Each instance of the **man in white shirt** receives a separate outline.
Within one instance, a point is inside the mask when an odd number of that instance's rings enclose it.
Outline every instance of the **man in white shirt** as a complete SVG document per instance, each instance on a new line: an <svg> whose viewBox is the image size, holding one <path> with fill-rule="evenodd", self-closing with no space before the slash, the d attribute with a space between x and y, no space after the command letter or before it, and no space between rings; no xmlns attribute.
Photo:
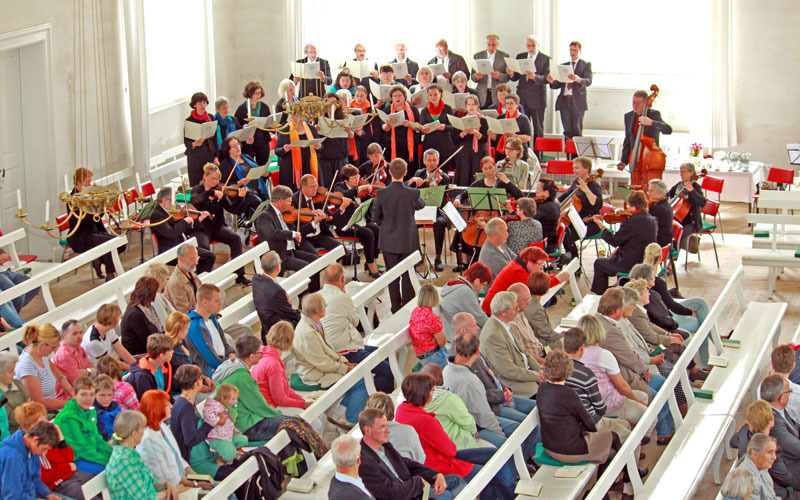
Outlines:
<svg viewBox="0 0 800 500"><path fill-rule="evenodd" d="M529 59L533 61L534 71L527 71L523 76L508 69L506 71L511 79L518 82L517 93L520 98L524 114L530 117L533 125L534 138L543 137L543 127L544 115L547 104L547 79L549 75L550 57L539 50L538 38L534 35L529 35L526 40L526 52L517 53L516 59ZM541 161L541 154L538 155Z"/></svg>
<svg viewBox="0 0 800 500"><path fill-rule="evenodd" d="M451 81L452 76L458 71L463 71L465 75L471 73L463 57L453 52L449 51L447 40L441 39L435 45L436 56L429 61L428 64L444 64L444 71L441 76Z"/></svg>
<svg viewBox="0 0 800 500"><path fill-rule="evenodd" d="M498 50L499 42L499 36L495 34L490 34L486 36L487 50L477 52L473 57L475 60L484 59L488 59L492 64L492 72L488 74L479 73L473 67L471 79L478 84L476 90L479 96L481 108L486 108L491 106L494 101L496 93L495 89L498 84L507 82L510 78L508 74L505 59L510 55L502 51Z"/></svg>
<svg viewBox="0 0 800 500"><path fill-rule="evenodd" d="M353 500L374 499L365 486L358 474L360 463L361 446L359 441L347 433L335 439L331 445L332 460L336 466L336 471L330 483L328 494L328 500Z"/></svg>
<svg viewBox="0 0 800 500"><path fill-rule="evenodd" d="M570 139L576 136L581 136L583 128L583 116L588 108L586 89L592 82L592 72L591 63L581 59L580 55L582 47L579 41L572 41L570 45L570 61L562 64L571 64L573 73L569 77L569 82L561 82L554 79L552 75L547 75L547 80L551 88L560 90L560 94L557 99L555 109L560 112L565 138Z"/></svg>

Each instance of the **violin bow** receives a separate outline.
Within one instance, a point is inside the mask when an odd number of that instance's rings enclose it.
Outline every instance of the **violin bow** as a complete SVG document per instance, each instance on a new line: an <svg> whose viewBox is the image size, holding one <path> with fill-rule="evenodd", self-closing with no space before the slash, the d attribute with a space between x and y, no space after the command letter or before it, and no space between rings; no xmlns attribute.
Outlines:
<svg viewBox="0 0 800 500"><path fill-rule="evenodd" d="M422 184L428 183L428 181L436 172L441 170L445 164L446 164L458 154L465 146L462 145L434 170L435 171L430 172Z"/></svg>
<svg viewBox="0 0 800 500"><path fill-rule="evenodd" d="M338 169L334 174L333 180L332 180L330 188L328 189L324 204L323 205L323 210L327 207L328 201L337 177L338 175Z"/></svg>

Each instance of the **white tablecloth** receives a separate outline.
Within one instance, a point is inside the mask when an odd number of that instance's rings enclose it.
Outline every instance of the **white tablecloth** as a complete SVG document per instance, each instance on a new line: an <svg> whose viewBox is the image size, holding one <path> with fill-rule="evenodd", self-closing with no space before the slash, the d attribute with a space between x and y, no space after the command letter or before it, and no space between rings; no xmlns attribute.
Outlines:
<svg viewBox="0 0 800 500"><path fill-rule="evenodd" d="M749 162L749 171L726 171L724 166L722 170L709 170L708 175L714 177L724 179L723 190L721 196L721 201L751 203L752 199L752 195L756 193L756 185L765 180L766 176L763 162ZM679 169L666 168L662 178L669 188L680 181ZM711 194L711 199L717 200L717 195ZM697 182L702 183L702 179Z"/></svg>

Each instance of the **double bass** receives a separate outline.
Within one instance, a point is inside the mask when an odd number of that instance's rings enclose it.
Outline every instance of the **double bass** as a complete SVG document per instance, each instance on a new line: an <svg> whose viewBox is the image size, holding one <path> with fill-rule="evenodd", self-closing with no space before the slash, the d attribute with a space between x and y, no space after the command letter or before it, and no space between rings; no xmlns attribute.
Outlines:
<svg viewBox="0 0 800 500"><path fill-rule="evenodd" d="M631 168L631 188L641 190L653 179L661 179L666 165L666 156L662 149L656 144L653 138L643 135L645 126L638 124L634 144L628 162ZM658 86L654 84L649 88L652 92L645 101L645 105L641 116L646 117L648 112L659 92ZM635 117L635 125L639 121Z"/></svg>

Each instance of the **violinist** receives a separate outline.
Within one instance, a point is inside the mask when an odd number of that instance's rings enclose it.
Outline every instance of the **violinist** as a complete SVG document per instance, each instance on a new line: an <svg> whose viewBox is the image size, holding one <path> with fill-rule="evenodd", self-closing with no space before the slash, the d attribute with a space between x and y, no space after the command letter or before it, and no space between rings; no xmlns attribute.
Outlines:
<svg viewBox="0 0 800 500"><path fill-rule="evenodd" d="M415 130L415 124L420 122L420 115L418 109L409 105L406 99L406 89L401 85L395 85L390 92L391 102L385 103L383 111L388 114L404 111L404 121L396 127L392 127L387 123L382 124L382 129L388 137L388 150L390 161L398 158L403 159L407 165L413 164L416 158L415 154L419 141L418 134Z"/></svg>
<svg viewBox="0 0 800 500"><path fill-rule="evenodd" d="M480 163L481 159L489 154L489 149L487 148L488 132L488 126L485 118L479 112L479 101L474 95L466 98L467 115L474 115L479 117L480 121L480 127L471 129L462 130L456 136L457 146L463 146L455 159L455 184L462 186L467 186L474 180L474 174L480 170Z"/></svg>
<svg viewBox="0 0 800 500"><path fill-rule="evenodd" d="M303 237L301 233L288 226L284 219L284 213L290 210L292 199L292 192L287 186L280 185L273 187L270 205L261 212L256 221L256 231L260 242L267 242L271 250L277 252L281 260L281 270L298 271L318 258L315 247ZM319 273L313 273L309 287L309 292L317 292L320 288Z"/></svg>
<svg viewBox="0 0 800 500"><path fill-rule="evenodd" d="M190 202L198 211L210 213L202 221L196 221L194 235L198 242L198 247L210 250L210 241L216 241L229 245L232 260L242 254L242 241L240 236L228 228L225 223L225 210L236 214L247 193L247 189L243 187L238 188L235 196L231 196L218 186L222 175L217 166L209 163L203 168L204 172L201 183L193 187L191 191ZM236 270L237 277L235 281L238 284L249 285L250 281L244 275L244 269Z"/></svg>
<svg viewBox="0 0 800 500"><path fill-rule="evenodd" d="M426 132L424 128L420 128L420 132L422 136L422 142L426 150L432 149L438 152L439 155L446 158L450 156L454 150L453 143L454 128L450 123L448 117L454 114L453 109L442 100L442 88L437 84L431 84L427 90L429 104L420 112L420 124L425 125L433 122L438 121L439 125L436 129Z"/></svg>
<svg viewBox="0 0 800 500"><path fill-rule="evenodd" d="M540 222L542 227L543 238L547 238L547 244L545 248L547 253L552 253L556 251L558 247L558 225L560 217L560 208L556 198L558 192L558 188L553 180L545 177L538 182L536 192L536 197L537 207L534 215L534 219Z"/></svg>
<svg viewBox="0 0 800 500"><path fill-rule="evenodd" d="M665 183L659 179L654 179L649 182L648 187L647 195L649 203L649 214L655 218L657 222L657 236L656 240L660 247L664 247L670 244L673 238L672 228L673 224L673 209L666 197L668 189Z"/></svg>
<svg viewBox="0 0 800 500"><path fill-rule="evenodd" d="M680 243L680 248L687 248L686 243L688 237L702 228L701 214L702 210L706 203L706 199L703 194L701 186L696 182L697 176L695 166L692 162L687 162L680 165L680 171L681 181L675 184L670 190L668 194L668 199L673 200L678 196L684 196L690 205L689 213L679 222L683 225L683 231Z"/></svg>
<svg viewBox="0 0 800 500"><path fill-rule="evenodd" d="M347 137L327 137L319 153L319 182L326 187L332 185L334 173L339 171L348 161L350 151L349 144L349 140L355 138L354 131L347 129L342 129L347 133ZM333 120L341 122L344 118L344 115L341 104L335 92L329 92L324 96L327 103L327 107L326 116L319 118L319 122L326 120ZM333 113L331 116L331 108L333 108ZM317 130L320 126L318 122Z"/></svg>
<svg viewBox="0 0 800 500"><path fill-rule="evenodd" d="M584 157L578 157L573 160L573 171L576 177L569 189L558 197L560 203L574 194L581 201L581 207L579 214L582 220L600 213L603 205L602 191L600 185L595 181L587 183L586 180L590 177L592 170L592 162L590 158ZM570 258L578 257L576 242L581 238L571 224L566 230L563 244L566 251L570 253ZM597 225L588 224L586 236L591 236L599 232Z"/></svg>
<svg viewBox="0 0 800 500"><path fill-rule="evenodd" d="M319 167L317 150L321 149L321 143L311 147L300 147L290 146L294 142L300 140L311 140L318 137L316 129L308 125L299 114L294 114L289 122L278 131L275 153L278 157L279 169L279 184L287 186L291 189L297 189L301 177L306 174L311 174L319 179Z"/></svg>
<svg viewBox="0 0 800 500"><path fill-rule="evenodd" d="M621 157L617 166L619 170L623 170L627 166L639 127L644 126L643 135L654 139L655 144L658 145L661 132L666 135L672 134L672 127L663 121L659 111L651 108L647 110L646 116L643 116L644 107L648 98L648 93L643 90L638 90L633 94L632 111L627 112L624 116L625 136Z"/></svg>
<svg viewBox="0 0 800 500"><path fill-rule="evenodd" d="M319 192L319 184L314 176L307 174L300 179L300 189L292 195L291 205L297 209L308 209L314 212L314 219L310 222L300 224L299 229L304 238L316 248L324 248L329 251L338 247L339 243L334 236L330 225L327 221L328 218L324 204L324 194L321 200L316 202L312 201ZM350 198L345 198L337 210L342 211L347 209L351 202Z"/></svg>
<svg viewBox="0 0 800 500"><path fill-rule="evenodd" d="M347 230L342 229L347 225L356 209L362 202L358 192L369 191L371 186L365 185L359 186L360 176L357 168L352 165L345 165L341 171L340 177L341 181L335 184L334 191L353 201L345 210L338 210L332 215L338 236L357 237L363 246L366 261L365 268L369 273L370 277L375 278L380 276L375 260L379 253L378 244L380 226L370 221L364 220Z"/></svg>
<svg viewBox="0 0 800 500"><path fill-rule="evenodd" d="M512 220L507 223L509 236L507 242L508 247L514 252L518 254L525 248L534 243L542 241L543 237L542 227L540 222L534 219L537 210L535 200L532 198L524 197L517 200L516 215L520 220Z"/></svg>
<svg viewBox="0 0 800 500"><path fill-rule="evenodd" d="M441 170L443 169L436 170L439 164L440 158L439 152L434 149L428 149L423 154L423 161L425 168L417 170L410 182L411 187L425 188L439 185L448 186L451 182L450 176ZM435 246L435 253L434 268L436 272L443 272L443 267L441 257L446 229L450 224L448 219L440 207L437 211L437 216L433 226L433 230ZM446 197L443 197L441 206L446 205Z"/></svg>
<svg viewBox="0 0 800 500"><path fill-rule="evenodd" d="M632 215L622 223L617 231L613 232L606 228L600 215L595 215L590 218L602 233L601 237L617 250L609 257L597 258L594 262L594 275L590 292L601 296L608 287L608 278L615 275L619 272L628 272L635 265L643 260L645 247L649 244L655 242L657 228L655 219L647 213L647 199L643 191L632 191L626 199L628 207L633 211Z"/></svg>
<svg viewBox="0 0 800 500"><path fill-rule="evenodd" d="M172 205L172 189L164 186L156 195L157 204L150 216L150 223L155 225L150 227L152 233L157 241L159 255L180 244L185 240L192 237L195 230L194 225L196 221L188 212L177 212L174 216L169 215ZM210 272L213 268L215 261L215 254L207 249L198 247L199 260L197 264L196 273ZM210 216L209 212L205 211L195 215L200 223ZM166 219L170 219L162 223Z"/></svg>
<svg viewBox="0 0 800 500"><path fill-rule="evenodd" d="M220 150L220 163L219 167L222 178L233 186L250 188L254 193L248 193L237 209L237 214L252 214L262 201L269 198L269 191L268 187L269 175L268 170L257 180L247 180L247 175L250 170L258 166L252 157L242 153L242 144L234 137L227 137L222 142Z"/></svg>
<svg viewBox="0 0 800 500"><path fill-rule="evenodd" d="M366 149L367 160L359 166L359 171L360 177L371 184L379 183L383 184L387 181L388 175L388 165L382 153L383 149L380 144L373 142Z"/></svg>

